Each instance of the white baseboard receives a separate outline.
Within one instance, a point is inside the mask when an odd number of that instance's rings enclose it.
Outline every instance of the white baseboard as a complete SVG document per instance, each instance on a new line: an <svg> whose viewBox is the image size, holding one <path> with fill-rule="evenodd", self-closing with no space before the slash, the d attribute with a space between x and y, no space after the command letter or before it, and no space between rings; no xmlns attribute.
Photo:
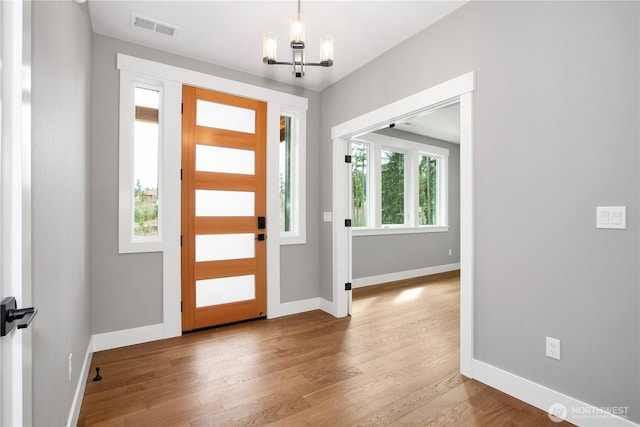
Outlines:
<svg viewBox="0 0 640 427"><path fill-rule="evenodd" d="M284 303L279 304L277 309L274 314L273 312L268 313L268 318L270 319L305 312L315 310L320 308L319 298L311 298L309 299Z"/></svg>
<svg viewBox="0 0 640 427"><path fill-rule="evenodd" d="M69 426L75 426L77 425L81 408L86 385L87 377L88 377L93 353L93 338L90 338L88 346L83 363L80 373L76 390L66 425Z"/></svg>
<svg viewBox="0 0 640 427"><path fill-rule="evenodd" d="M477 380L538 408L546 412L553 408L555 415L566 411L566 416L561 418L578 426L589 427L639 427L639 425L623 417L610 413L614 411L624 415L625 407L598 408L586 403L511 373L477 360L473 360L473 377ZM561 412L554 411L559 408Z"/></svg>
<svg viewBox="0 0 640 427"><path fill-rule="evenodd" d="M429 267L392 273L385 274L361 278L352 279L352 288L358 288L377 284L409 279L424 276L458 270L460 269L460 262L451 264Z"/></svg>
<svg viewBox="0 0 640 427"><path fill-rule="evenodd" d="M147 326L93 335L92 339L94 352L106 350L131 345L158 340L166 338L163 324L156 324ZM309 299L279 304L277 311L274 313L269 313L268 318L275 318L304 312L314 310L321 309L321 302L326 301L319 298L311 298Z"/></svg>
<svg viewBox="0 0 640 427"><path fill-rule="evenodd" d="M143 343L167 338L165 335L165 329L163 324L156 324L147 326L93 335L92 339L94 352ZM332 306L333 305L320 298L311 298L309 299L279 304L278 309L274 312L268 313L268 318L275 318L320 309L332 313L332 310L321 307Z"/></svg>
<svg viewBox="0 0 640 427"><path fill-rule="evenodd" d="M270 319L285 316L301 313L314 310L321 310L326 312L335 316L334 304L320 297L308 299L280 304L275 314L271 314L267 317Z"/></svg>
<svg viewBox="0 0 640 427"><path fill-rule="evenodd" d="M156 324L147 326L99 334L93 335L93 352L100 351L157 340L165 338L164 333L164 324Z"/></svg>

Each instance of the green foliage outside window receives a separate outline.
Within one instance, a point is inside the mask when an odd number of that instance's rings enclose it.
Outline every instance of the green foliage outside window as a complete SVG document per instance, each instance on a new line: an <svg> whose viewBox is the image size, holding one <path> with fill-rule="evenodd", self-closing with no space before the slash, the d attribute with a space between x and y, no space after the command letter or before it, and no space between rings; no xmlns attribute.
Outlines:
<svg viewBox="0 0 640 427"><path fill-rule="evenodd" d="M351 141L352 223L354 227L375 228L378 221L380 225L401 225L412 227L431 225L439 225L442 220L440 213L441 168L446 166L446 159L439 155L425 153L415 148L407 152L397 152L392 149L380 149L375 143ZM373 167L380 170L380 188L376 190L376 194L371 194L369 186ZM370 205L379 198L380 211L373 212ZM417 209L417 216L407 219L407 209ZM411 194L406 194L406 179L410 180L412 190ZM372 150L380 150L380 160L374 160ZM369 217L371 215L380 215L379 221Z"/></svg>
<svg viewBox="0 0 640 427"><path fill-rule="evenodd" d="M419 171L419 225L433 225L437 224L437 180L438 158L425 155L420 156Z"/></svg>
<svg viewBox="0 0 640 427"><path fill-rule="evenodd" d="M134 233L135 236L153 236L157 235L158 227L158 204L157 189L153 188L143 188L139 180L137 180L134 190L134 220L135 224Z"/></svg>
<svg viewBox="0 0 640 427"><path fill-rule="evenodd" d="M381 162L381 223L390 225L395 224L404 224L405 220L404 214L405 208L404 204L405 200L405 154L383 150Z"/></svg>
<svg viewBox="0 0 640 427"><path fill-rule="evenodd" d="M281 116L281 126L285 125L281 130L281 139L279 147L279 194L280 216L279 226L281 232L288 232L292 230L292 208L291 204L292 192L292 155L291 148L292 142L291 121L291 117L285 116Z"/></svg>
<svg viewBox="0 0 640 427"><path fill-rule="evenodd" d="M352 143L352 193L353 209L352 218L354 227L366 227L368 222L367 213L367 163L368 145L359 143Z"/></svg>

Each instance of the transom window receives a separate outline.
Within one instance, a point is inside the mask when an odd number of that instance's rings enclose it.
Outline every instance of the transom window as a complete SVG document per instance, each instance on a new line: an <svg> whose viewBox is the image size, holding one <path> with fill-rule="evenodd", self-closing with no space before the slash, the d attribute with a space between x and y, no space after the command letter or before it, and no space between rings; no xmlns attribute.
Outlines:
<svg viewBox="0 0 640 427"><path fill-rule="evenodd" d="M390 232L411 232L444 231L448 230L447 205L447 187L448 149L418 143L376 134L369 134L351 140L352 208L352 221L354 234L384 234Z"/></svg>

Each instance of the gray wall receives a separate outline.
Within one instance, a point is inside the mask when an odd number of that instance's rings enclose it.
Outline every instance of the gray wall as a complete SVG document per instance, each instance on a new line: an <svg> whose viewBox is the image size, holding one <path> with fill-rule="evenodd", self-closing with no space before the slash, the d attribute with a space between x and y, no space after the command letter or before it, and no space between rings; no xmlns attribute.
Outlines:
<svg viewBox="0 0 640 427"><path fill-rule="evenodd" d="M352 246L352 275L354 279L450 264L459 262L460 230L460 145L417 135L394 129L383 129L375 133L449 149L448 170L448 196L449 228L448 232L361 236L353 237ZM451 248L452 255L448 256Z"/></svg>
<svg viewBox="0 0 640 427"><path fill-rule="evenodd" d="M331 156L330 127L472 70L477 71L477 89L474 102L475 270L475 358L596 406L630 406L629 418L640 422L639 277L639 101L639 2L471 2L322 92L321 140L321 210L331 211ZM595 230L595 207L601 205L627 205L627 230ZM321 295L331 300L331 224L321 223ZM561 339L563 359L557 362L544 356L545 335Z"/></svg>
<svg viewBox="0 0 640 427"><path fill-rule="evenodd" d="M39 312L33 323L33 425L62 425L66 423L91 333L89 251L90 229L89 196L89 151L91 104L91 61L92 33L87 7L70 1L62 2L35 1L32 5L32 251L33 301ZM73 377L68 381L68 356L73 353Z"/></svg>
<svg viewBox="0 0 640 427"><path fill-rule="evenodd" d="M92 244L91 248L93 333L102 333L161 323L162 319L162 257L160 253L118 255L118 112L119 74L116 68L116 53L121 53L273 89L309 98L309 109L307 115L307 244L281 247L281 302L288 302L318 296L319 220L319 202L317 196L319 184L318 148L319 118L319 93L260 78L217 66L99 35L94 34L93 69L93 120L91 178Z"/></svg>

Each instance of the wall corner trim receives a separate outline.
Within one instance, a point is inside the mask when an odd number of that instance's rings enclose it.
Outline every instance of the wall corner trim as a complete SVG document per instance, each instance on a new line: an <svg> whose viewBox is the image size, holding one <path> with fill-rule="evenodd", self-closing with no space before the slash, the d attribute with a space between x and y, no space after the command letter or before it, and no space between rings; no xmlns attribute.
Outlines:
<svg viewBox="0 0 640 427"><path fill-rule="evenodd" d="M590 404L581 401L519 376L478 360L473 359L473 375L474 379L497 389L544 411L548 412L552 405L563 405L567 412L566 421L582 427L639 427L639 425L630 420L612 414Z"/></svg>
<svg viewBox="0 0 640 427"><path fill-rule="evenodd" d="M78 422L84 394L92 358L94 345L93 338L92 336L89 341L82 367L79 375L78 382L66 425L69 426L76 426Z"/></svg>
<svg viewBox="0 0 640 427"><path fill-rule="evenodd" d="M318 298L320 303L320 310L321 310L335 317L339 317L337 311L334 309L335 307L333 303L323 298Z"/></svg>

